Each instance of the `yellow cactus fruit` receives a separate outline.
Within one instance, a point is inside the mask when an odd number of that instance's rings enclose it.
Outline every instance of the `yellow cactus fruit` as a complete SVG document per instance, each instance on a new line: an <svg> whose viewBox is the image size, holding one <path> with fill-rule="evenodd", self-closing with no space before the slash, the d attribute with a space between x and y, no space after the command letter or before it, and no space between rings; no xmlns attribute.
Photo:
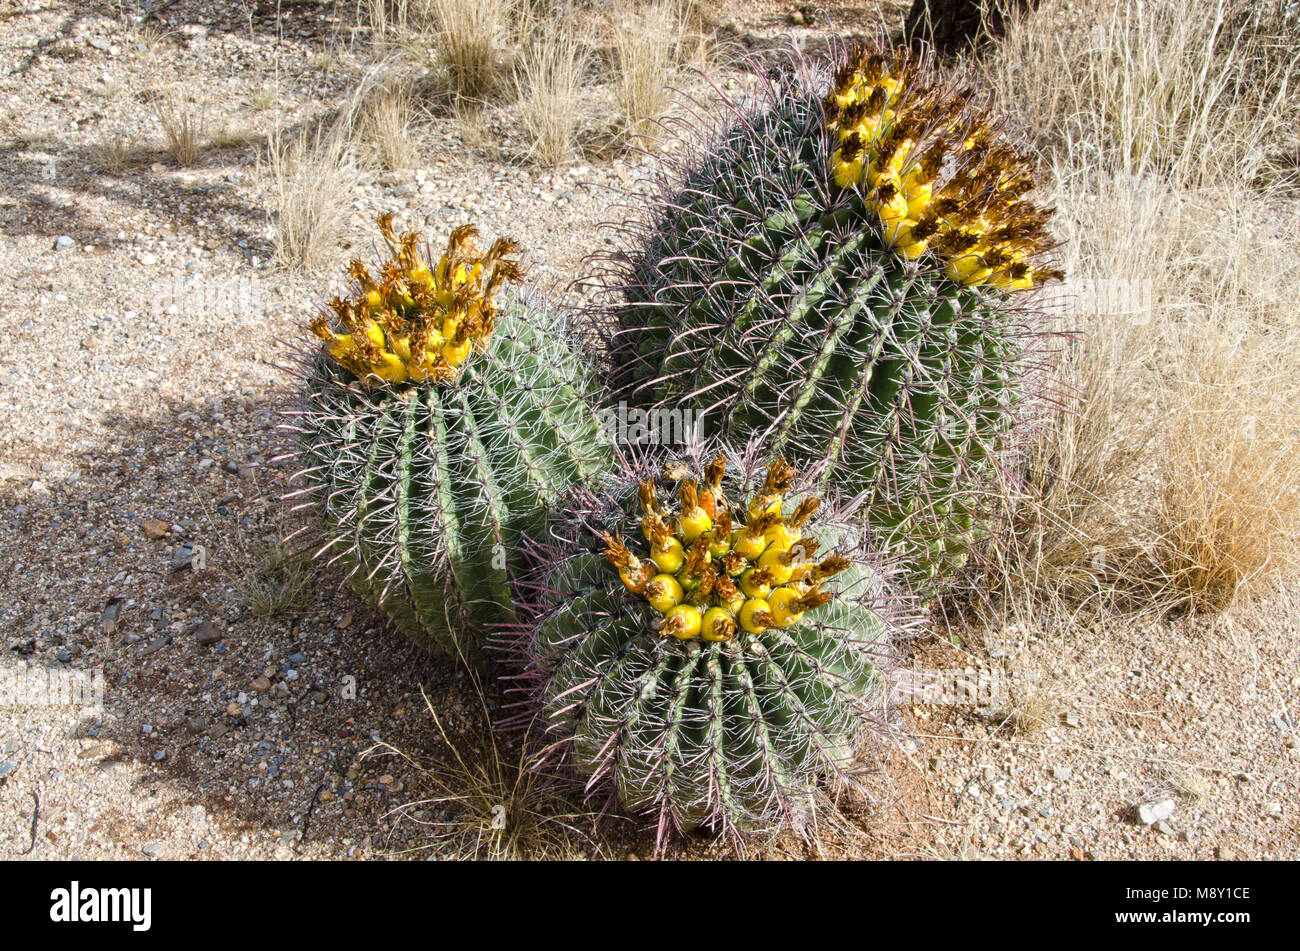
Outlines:
<svg viewBox="0 0 1300 951"><path fill-rule="evenodd" d="M421 254L422 235L414 231L398 236L393 229L391 213L378 218L379 229L391 256L380 265L377 280L362 262L354 259L347 271L355 286L349 298L335 297L311 325L311 331L323 341L330 356L367 385L413 382L450 382L458 379L471 355L487 347L496 321L495 296L507 281L518 281L523 274L514 255L518 246L512 239L500 238L483 254L476 243L477 229L469 224L452 231L445 250L432 270Z"/></svg>

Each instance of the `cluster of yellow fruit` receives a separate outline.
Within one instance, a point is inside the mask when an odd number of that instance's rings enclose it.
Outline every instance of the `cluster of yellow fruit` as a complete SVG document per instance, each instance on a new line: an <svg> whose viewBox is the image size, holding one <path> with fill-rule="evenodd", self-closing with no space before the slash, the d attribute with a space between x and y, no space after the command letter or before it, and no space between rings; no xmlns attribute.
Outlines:
<svg viewBox="0 0 1300 951"><path fill-rule="evenodd" d="M858 187L878 217L887 243L903 256L912 260L930 251L939 257L949 278L964 284L984 284L1011 291L1029 289L1063 274L1038 261L1053 246L1046 227L1050 211L1025 198L1035 187L1028 158L999 139L988 111L969 106L969 91L952 95L929 80L926 66L902 49L890 59L861 45L852 50L825 101L826 121L837 145L831 159L834 180L841 188Z"/></svg>
<svg viewBox="0 0 1300 951"><path fill-rule="evenodd" d="M352 260L348 272L355 285L350 298L334 297L328 304L338 323L338 330L331 329L328 314L321 313L311 324L312 331L323 340L331 356L367 384L457 380L470 353L486 348L496 321L495 295L506 281L518 281L522 272L512 255L518 247L512 239L500 238L482 255L476 243L477 229L469 224L452 231L445 251L432 271L418 253L423 236L415 230L396 237L391 213L380 216L377 223L391 255L375 278L360 260Z"/></svg>
<svg viewBox="0 0 1300 951"><path fill-rule="evenodd" d="M819 542L801 535L801 529L818 509L821 500L811 496L802 498L789 516L782 515L783 501L796 473L783 459L771 463L762 486L745 507L743 523L739 524L721 490L726 461L720 455L708 465L702 485L675 472L664 473L678 482L679 512L671 515L658 501L654 479L639 482L643 534L649 554L638 558L621 538L605 534L606 556L626 586L663 615L662 635L681 639L730 640L740 629L752 634L797 623L805 612L829 602L831 595L821 590L822 582L848 567L848 559L837 554L813 561Z"/></svg>

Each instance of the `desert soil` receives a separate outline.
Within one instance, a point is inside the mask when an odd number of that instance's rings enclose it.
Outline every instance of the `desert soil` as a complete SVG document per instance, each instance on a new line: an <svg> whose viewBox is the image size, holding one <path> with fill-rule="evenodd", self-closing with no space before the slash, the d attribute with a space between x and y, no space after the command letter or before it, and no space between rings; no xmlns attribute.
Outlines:
<svg viewBox="0 0 1300 951"><path fill-rule="evenodd" d="M339 102L366 67L367 43L351 35L331 4L239 5L178 0L146 31L132 4L6 1L0 5L0 423L0 573L0 677L46 671L103 671L103 709L11 703L0 708L0 858L294 858L453 857L466 852L467 805L443 802L407 759L367 749L388 743L424 763L448 755L422 699L427 694L453 742L473 755L486 719L473 683L454 664L420 653L323 568L300 610L258 618L241 590L269 546L295 526L280 500L290 469L277 456L276 414L291 383L280 366L318 300L338 287L336 272L291 276L271 266L265 179L256 160L271 125L301 123ZM1219 617L1002 625L995 621L934 630L908 649L915 670L1013 685L988 702L903 703L907 734L888 750L889 768L871 779L872 802L852 809L818 847L778 842L777 854L909 858L1294 858L1300 853L1297 590L1287 587ZM610 239L594 226L615 214L616 190L639 187L654 161L630 154L595 156L555 172L520 162L510 107L496 106L477 130L435 109L421 129L420 167L401 173L364 172L344 257L367 251L380 210L437 235L466 220L522 240L539 284L562 293L587 251ZM195 167L181 168L163 151L153 100L177 83L202 104L208 147ZM787 32L790 6L731 2L710 7L722 34L763 47ZM572 855L649 855L648 838L624 832L580 837ZM121 168L105 157L114 136L137 150ZM841 23L866 26L870 16L841 6ZM683 855L716 854L719 844L682 845ZM882 4L895 25L905 4Z"/></svg>

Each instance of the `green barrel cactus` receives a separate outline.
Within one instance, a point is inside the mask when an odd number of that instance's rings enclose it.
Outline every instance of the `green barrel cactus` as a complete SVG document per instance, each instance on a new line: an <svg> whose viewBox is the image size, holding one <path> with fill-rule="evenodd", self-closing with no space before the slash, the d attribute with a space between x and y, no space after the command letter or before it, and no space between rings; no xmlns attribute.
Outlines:
<svg viewBox="0 0 1300 951"><path fill-rule="evenodd" d="M1049 211L1034 203L1029 161L1009 146L988 113L935 81L928 62L902 50L888 57L860 46L841 51L834 76L801 62L767 80L751 100L731 104L723 126L707 130L649 203L637 243L608 257L597 276L609 292L602 307L616 398L657 409L694 408L707 433L743 443L754 439L866 502L866 513L886 545L900 551L916 578L930 578L961 563L1021 412L1047 348L1027 292L1061 275L1047 263Z"/></svg>
<svg viewBox="0 0 1300 951"><path fill-rule="evenodd" d="M510 241L500 240L484 255L478 252L472 228L458 229L432 272L416 232L397 237L387 215L380 224L392 256L374 277L360 261L352 264L350 297L334 299L312 326L326 347L311 357L301 406L292 425L299 440L301 496L320 513L324 538L321 554L344 567L350 582L418 643L479 662L487 634L516 618L513 584L526 568L525 538L544 533L547 515L570 489L609 469L612 452L589 401L592 375L571 344L564 320L532 296L497 292L519 274Z"/></svg>
<svg viewBox="0 0 1300 951"><path fill-rule="evenodd" d="M861 548L838 544L851 536L844 519L819 511L820 499L794 483L794 470L778 459L763 472L749 459L719 454L702 467L699 448L692 458L655 472L645 459L630 468L630 478L554 531L527 634L544 722L592 795L609 789L625 811L653 816L661 834L703 828L740 835L807 828L821 781L852 781L860 746L888 721L883 679L903 613L884 576L872 569Z"/></svg>

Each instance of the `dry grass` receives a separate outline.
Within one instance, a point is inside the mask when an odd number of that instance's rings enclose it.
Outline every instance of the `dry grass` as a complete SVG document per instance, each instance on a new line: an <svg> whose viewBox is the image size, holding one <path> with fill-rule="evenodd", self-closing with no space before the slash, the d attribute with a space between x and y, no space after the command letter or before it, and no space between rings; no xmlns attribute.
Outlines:
<svg viewBox="0 0 1300 951"><path fill-rule="evenodd" d="M425 703L446 752L424 764L386 743L369 751L396 754L416 769L432 795L399 807L397 815L426 827L432 839L425 849L449 850L457 859L524 860L572 859L579 856L582 847L598 848L589 835L597 817L587 811L575 811L573 805L533 767L528 739L517 749L507 748L494 731L480 684L479 697L483 719L481 734L469 742L451 735L425 694Z"/></svg>
<svg viewBox="0 0 1300 951"><path fill-rule="evenodd" d="M272 241L276 263L288 269L307 269L323 263L337 248L351 208L357 184L357 172L349 154L349 131L347 122L340 122L331 128L289 133L277 129L270 132L262 169L268 189L268 213L272 227Z"/></svg>
<svg viewBox="0 0 1300 951"><path fill-rule="evenodd" d="M1300 423L1300 335L1289 333L1273 337L1232 337L1221 335L1189 343L1191 374L1176 384L1179 404L1171 417L1156 472L1161 494L1156 512L1159 565L1163 581L1198 609L1218 609L1229 605L1243 585L1295 570L1300 539Z"/></svg>
<svg viewBox="0 0 1300 951"><path fill-rule="evenodd" d="M613 77L615 102L626 134L631 140L645 142L658 120L666 115L672 103L672 81L679 68L689 62L702 68L707 58L707 43L692 26L689 7L679 0L658 0L613 20L611 27L611 66Z"/></svg>
<svg viewBox="0 0 1300 951"><path fill-rule="evenodd" d="M419 164L420 149L413 125L415 110L414 94L409 84L400 80L383 85L368 101L361 118L363 132L374 148L380 164L389 171L413 168Z"/></svg>
<svg viewBox="0 0 1300 951"><path fill-rule="evenodd" d="M252 568L235 579L234 586L244 603L254 616L266 618L278 617L306 603L317 572L316 565L305 553L290 548L278 540L264 545L252 555Z"/></svg>
<svg viewBox="0 0 1300 951"><path fill-rule="evenodd" d="M205 109L192 101L180 90L172 89L153 100L153 107L163 134L165 148L179 166L188 167L195 165L202 154L205 134Z"/></svg>
<svg viewBox="0 0 1300 951"><path fill-rule="evenodd" d="M279 87L275 84L266 84L253 91L249 99L250 106L258 111L267 111L274 107L280 96Z"/></svg>
<svg viewBox="0 0 1300 951"><path fill-rule="evenodd" d="M403 44L419 20L422 6L419 2L413 3L409 0L357 0L356 20L359 24L369 28L372 47L381 54L387 53L393 46Z"/></svg>
<svg viewBox="0 0 1300 951"><path fill-rule="evenodd" d="M444 70L449 89L457 98L483 101L492 93L498 82L502 65L502 52L510 34L512 7L512 0L427 0L426 16L432 41L437 51L437 59Z"/></svg>
<svg viewBox="0 0 1300 951"><path fill-rule="evenodd" d="M101 133L93 145L92 155L96 167L111 174L118 174L139 160L139 149L136 141L120 131L106 131Z"/></svg>
<svg viewBox="0 0 1300 951"><path fill-rule="evenodd" d="M1009 589L1111 602L1117 594L1147 608L1222 608L1244 590L1296 569L1300 522L1300 470L1293 453L1300 435L1300 328L1294 327L1293 304L1300 293L1300 209L1283 184L1262 175L1264 155L1287 144L1291 130L1277 126L1278 91L1287 87L1300 42L1291 38L1289 54L1280 55L1267 22L1252 33L1252 14L1213 0L1177 0L1154 11L1120 0L1117 14L1089 31L1060 29L1059 5L1048 0L1038 14L1014 22L1006 44L982 65L994 88L1025 117L1052 172L1063 263L1072 277L1061 326L1079 331L1059 369L1086 401L1048 420L1029 470L1036 499L1017 523L1018 543L1004 568ZM1182 24L1216 24L1212 41Z"/></svg>
<svg viewBox="0 0 1300 951"><path fill-rule="evenodd" d="M1043 0L1036 12L1013 17L986 73L1001 105L1034 133L1045 155L1130 174L1156 174L1171 185L1205 184L1220 180L1252 180L1284 141L1296 142L1296 124L1300 116L1300 63L1295 54L1300 17L1286 0L1167 0L1161 3L1114 0L1081 17L1070 0Z"/></svg>
<svg viewBox="0 0 1300 951"><path fill-rule="evenodd" d="M591 60L586 44L553 22L537 31L515 77L519 116L530 144L529 156L543 165L560 165L572 157L576 148L579 126L583 117L581 107L582 80Z"/></svg>

